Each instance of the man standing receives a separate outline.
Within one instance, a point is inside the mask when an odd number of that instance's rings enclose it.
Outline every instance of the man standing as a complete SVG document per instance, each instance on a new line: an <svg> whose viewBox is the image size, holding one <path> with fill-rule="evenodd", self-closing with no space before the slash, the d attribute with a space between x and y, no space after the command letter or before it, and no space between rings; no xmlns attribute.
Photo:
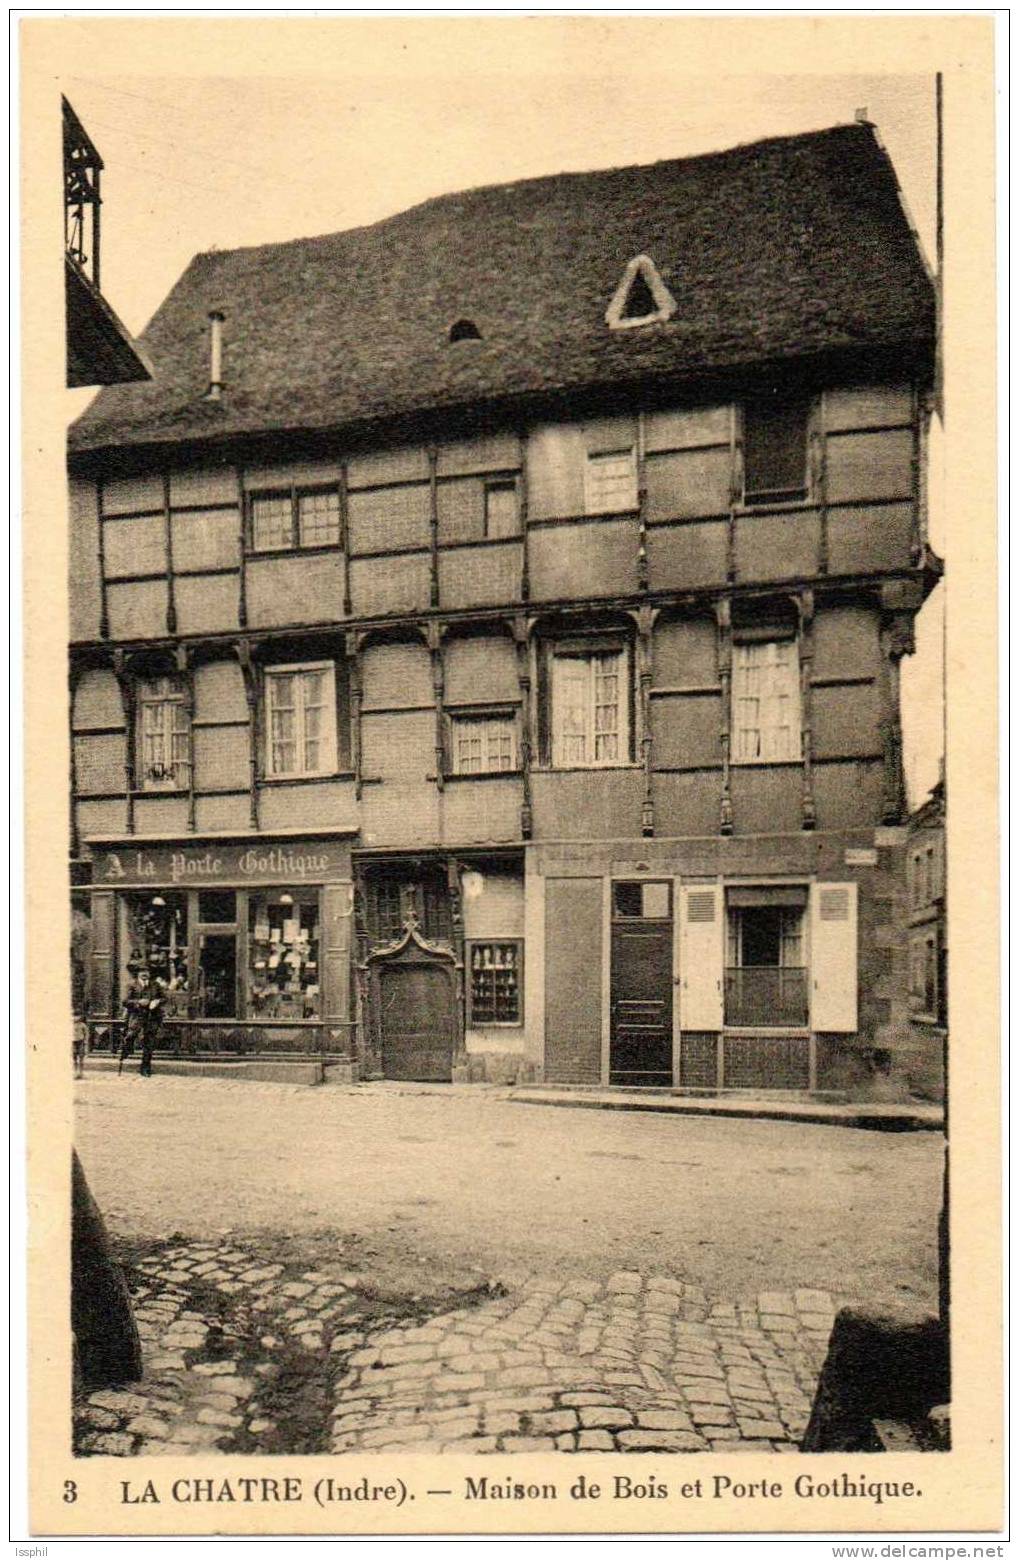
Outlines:
<svg viewBox="0 0 1019 1561"><path fill-rule="evenodd" d="M140 1074L147 1077L152 1075L152 1055L161 1031L163 994L151 978L147 967L139 966L123 1003L128 1018L121 1060L121 1068L124 1056L133 1053L135 1040L139 1041L141 1052Z"/></svg>

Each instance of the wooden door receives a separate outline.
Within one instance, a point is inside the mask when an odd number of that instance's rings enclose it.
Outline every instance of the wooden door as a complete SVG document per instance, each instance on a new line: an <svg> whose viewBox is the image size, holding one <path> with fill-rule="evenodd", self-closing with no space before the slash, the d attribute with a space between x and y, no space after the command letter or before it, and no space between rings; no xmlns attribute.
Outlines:
<svg viewBox="0 0 1019 1561"><path fill-rule="evenodd" d="M609 1076L611 1084L665 1086L672 1084L672 1028L673 936L671 886L668 882L615 882L612 886L612 924L610 989L611 1011Z"/></svg>
<svg viewBox="0 0 1019 1561"><path fill-rule="evenodd" d="M422 961L415 963L394 962L379 969L378 984L383 1076L388 1079L451 1082L454 1046L454 988L452 970L445 963Z"/></svg>

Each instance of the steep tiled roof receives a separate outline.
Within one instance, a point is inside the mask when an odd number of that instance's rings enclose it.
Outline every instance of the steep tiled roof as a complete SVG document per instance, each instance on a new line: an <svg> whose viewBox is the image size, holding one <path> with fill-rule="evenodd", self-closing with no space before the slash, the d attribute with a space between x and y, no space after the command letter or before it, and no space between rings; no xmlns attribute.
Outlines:
<svg viewBox="0 0 1019 1561"><path fill-rule="evenodd" d="M892 168L870 125L855 124L652 165L534 179L436 198L377 224L328 236L195 257L140 339L155 371L151 383L108 387L71 430L72 451L346 426L439 408L666 376L675 377L855 348L931 348L934 293L902 209ZM608 329L604 315L627 263L639 253L651 256L678 307L671 320L621 332ZM224 395L207 402L209 310L224 312ZM449 327L462 317L475 321L483 340L449 344Z"/></svg>

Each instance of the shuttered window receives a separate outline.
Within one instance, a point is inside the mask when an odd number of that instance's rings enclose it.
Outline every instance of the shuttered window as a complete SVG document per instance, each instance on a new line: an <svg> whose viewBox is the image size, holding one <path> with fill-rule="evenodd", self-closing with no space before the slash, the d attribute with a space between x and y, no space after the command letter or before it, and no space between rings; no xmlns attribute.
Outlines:
<svg viewBox="0 0 1019 1561"><path fill-rule="evenodd" d="M335 773L337 762L335 673L333 662L267 668L265 676L266 731L266 773L272 777L299 776Z"/></svg>
<svg viewBox="0 0 1019 1561"><path fill-rule="evenodd" d="M744 405L744 489L746 502L751 503L804 498L807 490L807 467L808 403L803 399L763 398Z"/></svg>
<svg viewBox="0 0 1019 1561"><path fill-rule="evenodd" d="M732 760L737 763L798 761L802 755L799 660L796 642L793 638L733 645L732 724Z"/></svg>

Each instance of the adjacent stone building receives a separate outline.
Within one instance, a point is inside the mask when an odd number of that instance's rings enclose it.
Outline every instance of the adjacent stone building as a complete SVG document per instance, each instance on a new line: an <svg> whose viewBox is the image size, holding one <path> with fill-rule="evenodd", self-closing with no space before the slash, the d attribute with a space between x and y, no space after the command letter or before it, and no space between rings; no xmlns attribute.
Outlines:
<svg viewBox="0 0 1019 1561"><path fill-rule="evenodd" d="M439 198L371 227L305 241L196 257L144 333L152 383L107 388L71 431L72 868L75 898L91 920L90 1012L97 1032L115 1022L131 953L144 953L171 990L168 1043L188 1051L322 1057L352 1077L513 1079L714 1089L859 1090L886 1067L908 1084L918 1061L909 1016L903 905L905 819L898 667L913 645L913 620L941 570L926 540L925 470L935 331L934 292L875 128L856 124L680 161L539 179Z"/></svg>

